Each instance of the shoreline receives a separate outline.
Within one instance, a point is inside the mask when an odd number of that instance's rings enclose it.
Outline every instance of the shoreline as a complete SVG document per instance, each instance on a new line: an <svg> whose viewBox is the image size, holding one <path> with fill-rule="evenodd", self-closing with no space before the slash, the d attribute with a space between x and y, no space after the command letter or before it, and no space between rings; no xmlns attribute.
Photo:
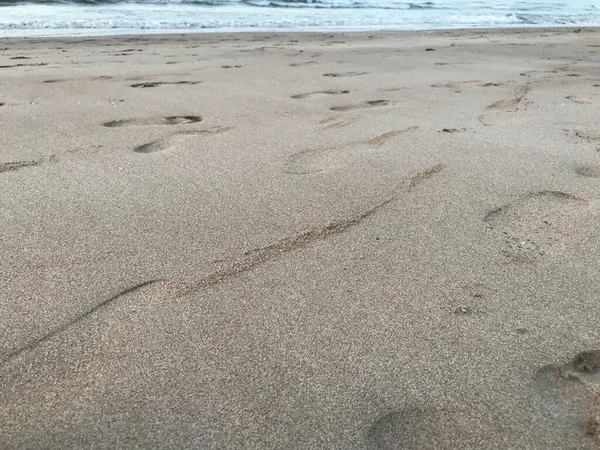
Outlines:
<svg viewBox="0 0 600 450"><path fill-rule="evenodd" d="M4 36L0 34L0 41L27 40L42 40L46 41L72 39L92 39L130 37L157 39L178 36L200 36L215 37L237 35L268 35L320 36L328 34L358 36L373 34L380 35L415 36L460 36L485 33L489 35L496 34L502 35L511 34L543 33L552 32L561 33L576 32L592 32L600 30L600 25L590 26L567 25L563 26L548 26L544 25L536 26L525 26L518 25L511 27L482 27L426 29L412 30L395 29L387 30L288 30L284 29L264 30L257 31L251 29L245 30L211 31L213 30L204 31L172 30L164 32L155 32L159 30L152 30L147 33L141 33L137 30L129 32L125 30L116 34L109 33L66 35L51 34L45 35L17 36Z"/></svg>

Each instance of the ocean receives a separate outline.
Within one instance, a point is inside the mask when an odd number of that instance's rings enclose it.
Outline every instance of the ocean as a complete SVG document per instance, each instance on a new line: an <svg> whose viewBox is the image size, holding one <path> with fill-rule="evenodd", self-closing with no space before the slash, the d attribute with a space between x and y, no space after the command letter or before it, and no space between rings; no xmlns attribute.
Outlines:
<svg viewBox="0 0 600 450"><path fill-rule="evenodd" d="M33 0L29 1L11 0L0 0L0 36L61 35L87 35L108 34L219 31L255 31L394 30L530 26L559 26L600 25L600 4L596 6L594 0L525 0L521 1L473 0L400 1L392 0Z"/></svg>

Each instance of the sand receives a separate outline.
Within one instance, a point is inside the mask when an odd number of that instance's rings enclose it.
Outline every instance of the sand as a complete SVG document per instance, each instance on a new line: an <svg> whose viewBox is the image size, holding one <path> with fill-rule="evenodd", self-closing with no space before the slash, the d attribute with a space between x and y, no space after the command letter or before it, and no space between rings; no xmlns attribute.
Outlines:
<svg viewBox="0 0 600 450"><path fill-rule="evenodd" d="M384 33L288 34L215 34L2 40L0 59L0 447L20 449L119 448L326 449L592 449L600 447L600 132L598 128L600 33L597 29L538 29Z"/></svg>

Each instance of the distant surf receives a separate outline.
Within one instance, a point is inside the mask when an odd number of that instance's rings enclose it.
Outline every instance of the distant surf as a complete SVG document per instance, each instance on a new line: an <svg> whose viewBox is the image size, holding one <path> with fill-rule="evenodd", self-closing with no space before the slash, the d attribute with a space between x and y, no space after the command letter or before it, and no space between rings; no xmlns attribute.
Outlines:
<svg viewBox="0 0 600 450"><path fill-rule="evenodd" d="M0 0L0 35L89 34L115 34L131 32L286 30L302 31L319 30L403 30L527 26L587 26L600 25L600 10L592 0L552 0L494 1L472 0L403 1L387 0L34 0L30 1Z"/></svg>

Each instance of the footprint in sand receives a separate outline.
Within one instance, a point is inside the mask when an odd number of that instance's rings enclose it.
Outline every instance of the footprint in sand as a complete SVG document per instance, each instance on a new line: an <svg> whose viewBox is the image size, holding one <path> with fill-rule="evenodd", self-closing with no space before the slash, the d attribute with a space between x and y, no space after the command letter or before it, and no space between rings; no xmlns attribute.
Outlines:
<svg viewBox="0 0 600 450"><path fill-rule="evenodd" d="M441 448L439 443L446 442L452 442L460 432L456 426L456 418L453 412L445 409L430 407L406 407L406 408L393 411L382 416L369 428L366 434L367 449L380 450L417 450ZM448 430L453 430L453 436L448 436Z"/></svg>
<svg viewBox="0 0 600 450"><path fill-rule="evenodd" d="M45 80L44 83L49 83L47 84L54 83L72 82L83 81L94 81L111 80L114 78L110 76L97 76L95 77L91 77L76 79L55 79Z"/></svg>
<svg viewBox="0 0 600 450"><path fill-rule="evenodd" d="M600 132L593 130L573 130L565 129L566 133L572 134L579 139L587 142L593 144L600 143ZM600 147L599 150L600 152Z"/></svg>
<svg viewBox="0 0 600 450"><path fill-rule="evenodd" d="M600 178L600 165L598 162L593 164L588 164L579 166L575 168L576 174L586 177L593 178Z"/></svg>
<svg viewBox="0 0 600 450"><path fill-rule="evenodd" d="M326 148L324 149L312 149L301 151L290 156L286 159L283 171L285 173L299 175L306 175L326 171L343 165L350 157L349 153L344 153L336 148Z"/></svg>
<svg viewBox="0 0 600 450"><path fill-rule="evenodd" d="M202 83L202 81L174 81L172 82L164 81L162 82L154 82L136 83L131 85L131 87L136 88L152 88L164 85L196 85Z"/></svg>
<svg viewBox="0 0 600 450"><path fill-rule="evenodd" d="M291 67L298 67L307 65L311 65L316 63L316 61L307 61L305 62L292 63L288 65Z"/></svg>
<svg viewBox="0 0 600 450"><path fill-rule="evenodd" d="M545 411L554 411L556 418L555 425L563 436L570 436L572 441L582 444L579 448L595 448L594 444L600 446L600 350L587 350L576 355L570 362L563 365L552 365L546 366L539 370L535 376ZM586 443L590 445L582 446Z"/></svg>
<svg viewBox="0 0 600 450"><path fill-rule="evenodd" d="M40 164L40 161L28 160L30 161L17 161L2 163L0 163L0 173L19 170L19 169L36 166Z"/></svg>
<svg viewBox="0 0 600 450"><path fill-rule="evenodd" d="M514 89L513 96L503 99L499 100L488 106L488 109L494 110L507 111L512 111L519 106L531 89L528 85L520 85Z"/></svg>
<svg viewBox="0 0 600 450"><path fill-rule="evenodd" d="M325 172L341 167L355 163L365 156L372 153L377 152L373 148L369 149L359 145L342 147L309 149L291 155L286 158L283 170L284 173L299 175L304 175ZM408 187L411 189L440 171L444 169L445 165L438 165L420 171L414 172L408 181ZM408 129L389 132L376 137L372 140L366 142L372 147L379 148L388 140L401 133L408 132L417 128L415 127L409 127Z"/></svg>
<svg viewBox="0 0 600 450"><path fill-rule="evenodd" d="M110 121L103 124L104 127L133 127L138 126L161 125L178 125L198 123L203 120L201 116L166 116L168 117L152 118L147 118L131 119Z"/></svg>
<svg viewBox="0 0 600 450"><path fill-rule="evenodd" d="M218 127L213 129L183 132L178 133L166 138L141 145L133 149L134 152L139 153L147 154L151 153L164 152L177 149L185 142L185 140L193 136L206 135L212 135L221 134L231 130L232 127Z"/></svg>
<svg viewBox="0 0 600 450"><path fill-rule="evenodd" d="M534 262L540 257L548 253L554 253L562 246L566 245L575 236L572 231L577 222L578 217L583 214L589 209L591 202L587 199L557 190L546 190L526 194L516 201L490 211L483 219L490 231L494 233L500 245L500 253L516 263L529 263Z"/></svg>
<svg viewBox="0 0 600 450"><path fill-rule="evenodd" d="M587 104L591 104L594 102L586 100L585 100L580 97L576 95L569 95L565 97L568 100L576 104L580 104L582 105Z"/></svg>
<svg viewBox="0 0 600 450"><path fill-rule="evenodd" d="M348 71L350 72L332 73L326 73L322 75L325 77L351 77L364 75L369 73L368 72L364 72Z"/></svg>
<svg viewBox="0 0 600 450"><path fill-rule="evenodd" d="M307 93L299 94L297 94L290 97L293 99L303 99L316 96L342 95L350 93L350 91L348 90L324 90L322 91L315 91Z"/></svg>
<svg viewBox="0 0 600 450"><path fill-rule="evenodd" d="M483 83L479 80L468 80L464 81L450 82L446 82L436 83L431 85L432 88L444 88L457 89L461 87L463 85L474 84L478 84Z"/></svg>
<svg viewBox="0 0 600 450"><path fill-rule="evenodd" d="M394 137L399 135L417 130L419 126L411 126L404 129L390 131L377 136L371 139L366 141L367 144L374 147L380 147L384 145L388 141Z"/></svg>
<svg viewBox="0 0 600 450"><path fill-rule="evenodd" d="M326 119L320 121L318 124L325 125L324 129L335 129L342 128L356 122L356 119L351 118L349 119L342 119L341 121L339 117L334 117Z"/></svg>
<svg viewBox="0 0 600 450"><path fill-rule="evenodd" d="M329 109L332 111L346 111L360 109L373 108L389 106L395 104L395 102L387 100L374 100L368 101L363 103L357 104L338 106L332 107Z"/></svg>

